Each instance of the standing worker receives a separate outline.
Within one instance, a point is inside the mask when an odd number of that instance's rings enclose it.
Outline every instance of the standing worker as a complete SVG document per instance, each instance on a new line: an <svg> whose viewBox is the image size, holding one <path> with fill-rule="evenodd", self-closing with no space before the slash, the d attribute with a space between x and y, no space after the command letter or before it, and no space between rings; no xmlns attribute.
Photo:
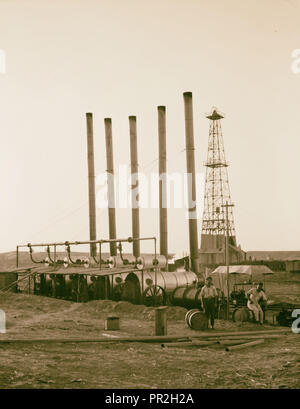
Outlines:
<svg viewBox="0 0 300 409"><path fill-rule="evenodd" d="M212 283L212 278L207 276L206 283L202 288L200 293L200 297L202 308L211 324L211 328L214 329L214 325L215 309L218 295L215 287Z"/></svg>
<svg viewBox="0 0 300 409"><path fill-rule="evenodd" d="M266 304L267 298L265 293L263 289L263 283L261 282L255 287L250 289L247 293L248 300L247 305L248 309L252 311L253 311L255 318L256 322L263 324L264 320L264 312L261 306L265 309L266 308Z"/></svg>

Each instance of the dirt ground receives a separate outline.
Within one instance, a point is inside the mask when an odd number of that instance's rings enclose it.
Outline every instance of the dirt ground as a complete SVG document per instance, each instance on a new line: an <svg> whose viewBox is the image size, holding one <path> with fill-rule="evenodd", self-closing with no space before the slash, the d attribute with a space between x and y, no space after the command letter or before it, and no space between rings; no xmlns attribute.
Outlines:
<svg viewBox="0 0 300 409"><path fill-rule="evenodd" d="M300 388L300 335L296 335L291 332L278 339L266 340L264 344L236 352L226 352L221 345L198 348L162 348L160 344L130 343L105 344L99 343L76 343L66 344L60 343L0 344L0 388L7 388L198 388ZM0 308L6 312L7 326L7 334L0 334L0 339L33 338L77 338L108 337L141 335L154 335L154 309L130 304L125 302L95 301L83 304L31 295L10 293L0 296ZM199 333L188 328L184 321L186 309L178 307L168 307L168 335L193 336ZM217 320L215 330L256 330L261 328L251 323L237 323ZM120 331L104 331L104 319L112 315L120 317ZM275 328L266 324L263 328Z"/></svg>

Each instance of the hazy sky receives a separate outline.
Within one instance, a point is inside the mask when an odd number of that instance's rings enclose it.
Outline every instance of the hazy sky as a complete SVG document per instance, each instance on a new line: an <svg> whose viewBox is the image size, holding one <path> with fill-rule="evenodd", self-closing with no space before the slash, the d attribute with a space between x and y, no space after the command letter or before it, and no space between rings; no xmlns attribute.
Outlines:
<svg viewBox="0 0 300 409"><path fill-rule="evenodd" d="M115 165L129 163L128 115L137 115L139 160L140 169L148 172L156 170L158 153L156 105L167 105L167 147L169 172L185 172L183 91L192 91L194 99L194 117L197 171L202 172L207 153L208 121L204 115L215 105L227 116L222 122L226 155L230 163L229 176L234 212L237 240L245 250L299 250L300 224L299 216L300 204L299 176L300 172L300 74L291 72L292 50L300 48L300 0L150 0L0 0L0 48L6 52L6 74L0 74L0 177L1 189L0 212L0 252L14 249L16 244L42 241L88 239L86 136L85 112L94 112L94 122L96 174L106 170L103 118L112 116ZM188 227L184 209L171 209L169 213L169 251L181 254L188 249ZM158 235L159 225L158 210L141 210L141 236ZM131 236L131 211L117 209L117 236ZM99 238L108 238L107 211L98 209L97 232ZM142 251L150 249L142 245Z"/></svg>

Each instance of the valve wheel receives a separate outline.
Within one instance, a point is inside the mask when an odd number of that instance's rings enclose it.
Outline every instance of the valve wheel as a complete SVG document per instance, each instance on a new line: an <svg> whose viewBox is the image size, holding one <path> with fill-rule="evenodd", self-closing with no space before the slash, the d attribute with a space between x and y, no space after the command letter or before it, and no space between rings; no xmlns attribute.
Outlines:
<svg viewBox="0 0 300 409"><path fill-rule="evenodd" d="M143 304L147 306L149 306L164 305L166 301L166 297L165 292L163 288L159 286L152 285L148 287L144 290L143 297Z"/></svg>

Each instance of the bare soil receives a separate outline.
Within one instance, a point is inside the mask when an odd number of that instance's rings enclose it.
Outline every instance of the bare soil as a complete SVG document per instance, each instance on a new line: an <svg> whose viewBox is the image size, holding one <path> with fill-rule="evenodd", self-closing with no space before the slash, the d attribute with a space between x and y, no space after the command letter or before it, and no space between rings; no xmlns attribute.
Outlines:
<svg viewBox="0 0 300 409"><path fill-rule="evenodd" d="M281 339L265 340L265 344L234 352L226 352L221 345L198 348L162 348L160 344L130 343L105 344L101 343L76 343L66 344L60 343L0 344L0 388L198 388L300 388L300 336L292 333L287 335L282 335ZM130 336L154 335L154 309L130 304L125 302L95 301L83 304L31 295L8 293L0 296L0 308L6 312L7 330L6 334L0 334L0 339L41 338L80 338ZM168 335L192 336L200 333L188 328L184 321L186 309L178 307L168 307ZM217 319L216 330L233 331L262 329L251 323L238 324ZM104 319L112 315L120 317L121 326L119 331L104 331ZM262 328L275 329L270 325L266 325Z"/></svg>

